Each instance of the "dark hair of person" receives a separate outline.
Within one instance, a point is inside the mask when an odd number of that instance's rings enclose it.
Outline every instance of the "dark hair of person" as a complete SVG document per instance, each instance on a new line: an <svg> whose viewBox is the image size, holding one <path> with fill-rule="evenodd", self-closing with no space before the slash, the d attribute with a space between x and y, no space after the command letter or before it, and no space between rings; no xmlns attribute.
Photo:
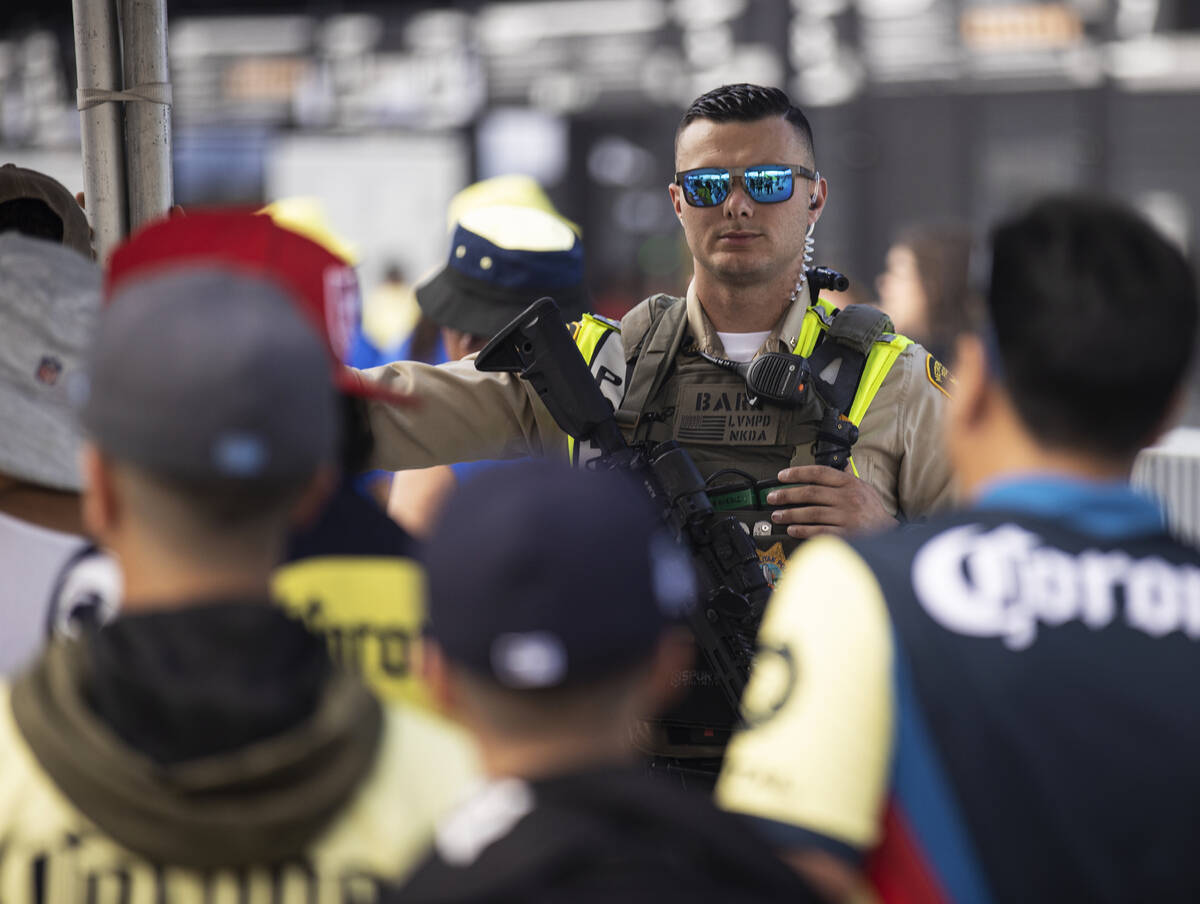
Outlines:
<svg viewBox="0 0 1200 904"><path fill-rule="evenodd" d="M182 480L139 470L139 479L157 488L157 495L170 498L175 509L187 512L190 520L210 532L249 532L258 530L262 524L284 517L299 500L309 484L311 474L301 478L271 481L201 480Z"/></svg>
<svg viewBox="0 0 1200 904"><path fill-rule="evenodd" d="M438 349L438 343L441 336L441 326L423 314L412 331L409 352L409 360L434 363L435 354Z"/></svg>
<svg viewBox="0 0 1200 904"><path fill-rule="evenodd" d="M33 198L18 198L0 202L0 233L14 230L25 235L61 243L64 235L64 225L60 216L44 201Z"/></svg>
<svg viewBox="0 0 1200 904"><path fill-rule="evenodd" d="M735 122L754 122L774 116L781 116L799 131L812 158L815 162L815 145L810 124L803 112L792 104L787 94L779 88L740 83L721 86L695 99L683 115L676 130L676 145L679 136L686 127L696 120L708 120L720 123ZM802 163L806 161L763 161L761 162Z"/></svg>
<svg viewBox="0 0 1200 904"><path fill-rule="evenodd" d="M927 334L919 339L939 360L946 361L952 352L955 341L960 334L973 330L977 325L977 314L970 295L968 277L972 242L970 228L957 223L915 225L903 231L894 244L910 250L915 258L917 273L926 302L925 320Z"/></svg>
<svg viewBox="0 0 1200 904"><path fill-rule="evenodd" d="M1119 460L1131 456L1161 428L1183 379L1197 338L1197 290L1195 276L1181 252L1138 215L1121 205L1096 198L1066 196L1044 199L1023 214L996 227L992 237L993 256L988 307L1008 391L1025 426L1044 444Z"/></svg>

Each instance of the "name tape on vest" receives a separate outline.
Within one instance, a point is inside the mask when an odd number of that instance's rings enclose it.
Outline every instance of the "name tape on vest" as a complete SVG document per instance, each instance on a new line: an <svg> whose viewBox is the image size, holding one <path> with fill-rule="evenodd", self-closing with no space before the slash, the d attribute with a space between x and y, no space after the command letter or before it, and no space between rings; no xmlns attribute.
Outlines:
<svg viewBox="0 0 1200 904"><path fill-rule="evenodd" d="M776 413L752 407L744 384L735 383L705 384L686 384L680 387L675 420L674 438L680 442L707 444L776 445L779 428L779 417Z"/></svg>

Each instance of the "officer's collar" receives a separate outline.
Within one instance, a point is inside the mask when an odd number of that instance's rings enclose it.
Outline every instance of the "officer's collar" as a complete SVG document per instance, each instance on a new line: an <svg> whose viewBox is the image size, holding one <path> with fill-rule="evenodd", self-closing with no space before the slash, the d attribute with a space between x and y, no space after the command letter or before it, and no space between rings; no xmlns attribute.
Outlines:
<svg viewBox="0 0 1200 904"><path fill-rule="evenodd" d="M700 351L717 356L725 354L723 346L697 295L694 278L689 284L686 295L686 309L690 333L695 337ZM786 351L792 351L798 339L802 322L807 308L807 287L792 303L786 314L776 325L764 343L763 350L777 350L778 343L784 343Z"/></svg>

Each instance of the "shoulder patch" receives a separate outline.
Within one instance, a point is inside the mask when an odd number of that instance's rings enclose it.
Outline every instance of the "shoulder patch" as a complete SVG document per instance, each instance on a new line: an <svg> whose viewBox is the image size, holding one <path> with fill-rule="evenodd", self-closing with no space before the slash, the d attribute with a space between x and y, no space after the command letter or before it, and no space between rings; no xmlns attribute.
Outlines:
<svg viewBox="0 0 1200 904"><path fill-rule="evenodd" d="M955 381L949 369L931 354L927 354L926 369L928 379L934 386L948 398L952 398L952 391Z"/></svg>

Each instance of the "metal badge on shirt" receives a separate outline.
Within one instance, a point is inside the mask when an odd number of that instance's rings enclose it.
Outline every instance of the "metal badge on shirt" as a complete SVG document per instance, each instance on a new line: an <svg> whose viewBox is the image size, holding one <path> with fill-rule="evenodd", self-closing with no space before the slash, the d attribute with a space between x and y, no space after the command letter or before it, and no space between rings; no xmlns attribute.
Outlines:
<svg viewBox="0 0 1200 904"><path fill-rule="evenodd" d="M679 392L673 437L680 442L710 444L776 445L779 428L779 412L752 407L744 383L726 383L694 383L681 385Z"/></svg>

